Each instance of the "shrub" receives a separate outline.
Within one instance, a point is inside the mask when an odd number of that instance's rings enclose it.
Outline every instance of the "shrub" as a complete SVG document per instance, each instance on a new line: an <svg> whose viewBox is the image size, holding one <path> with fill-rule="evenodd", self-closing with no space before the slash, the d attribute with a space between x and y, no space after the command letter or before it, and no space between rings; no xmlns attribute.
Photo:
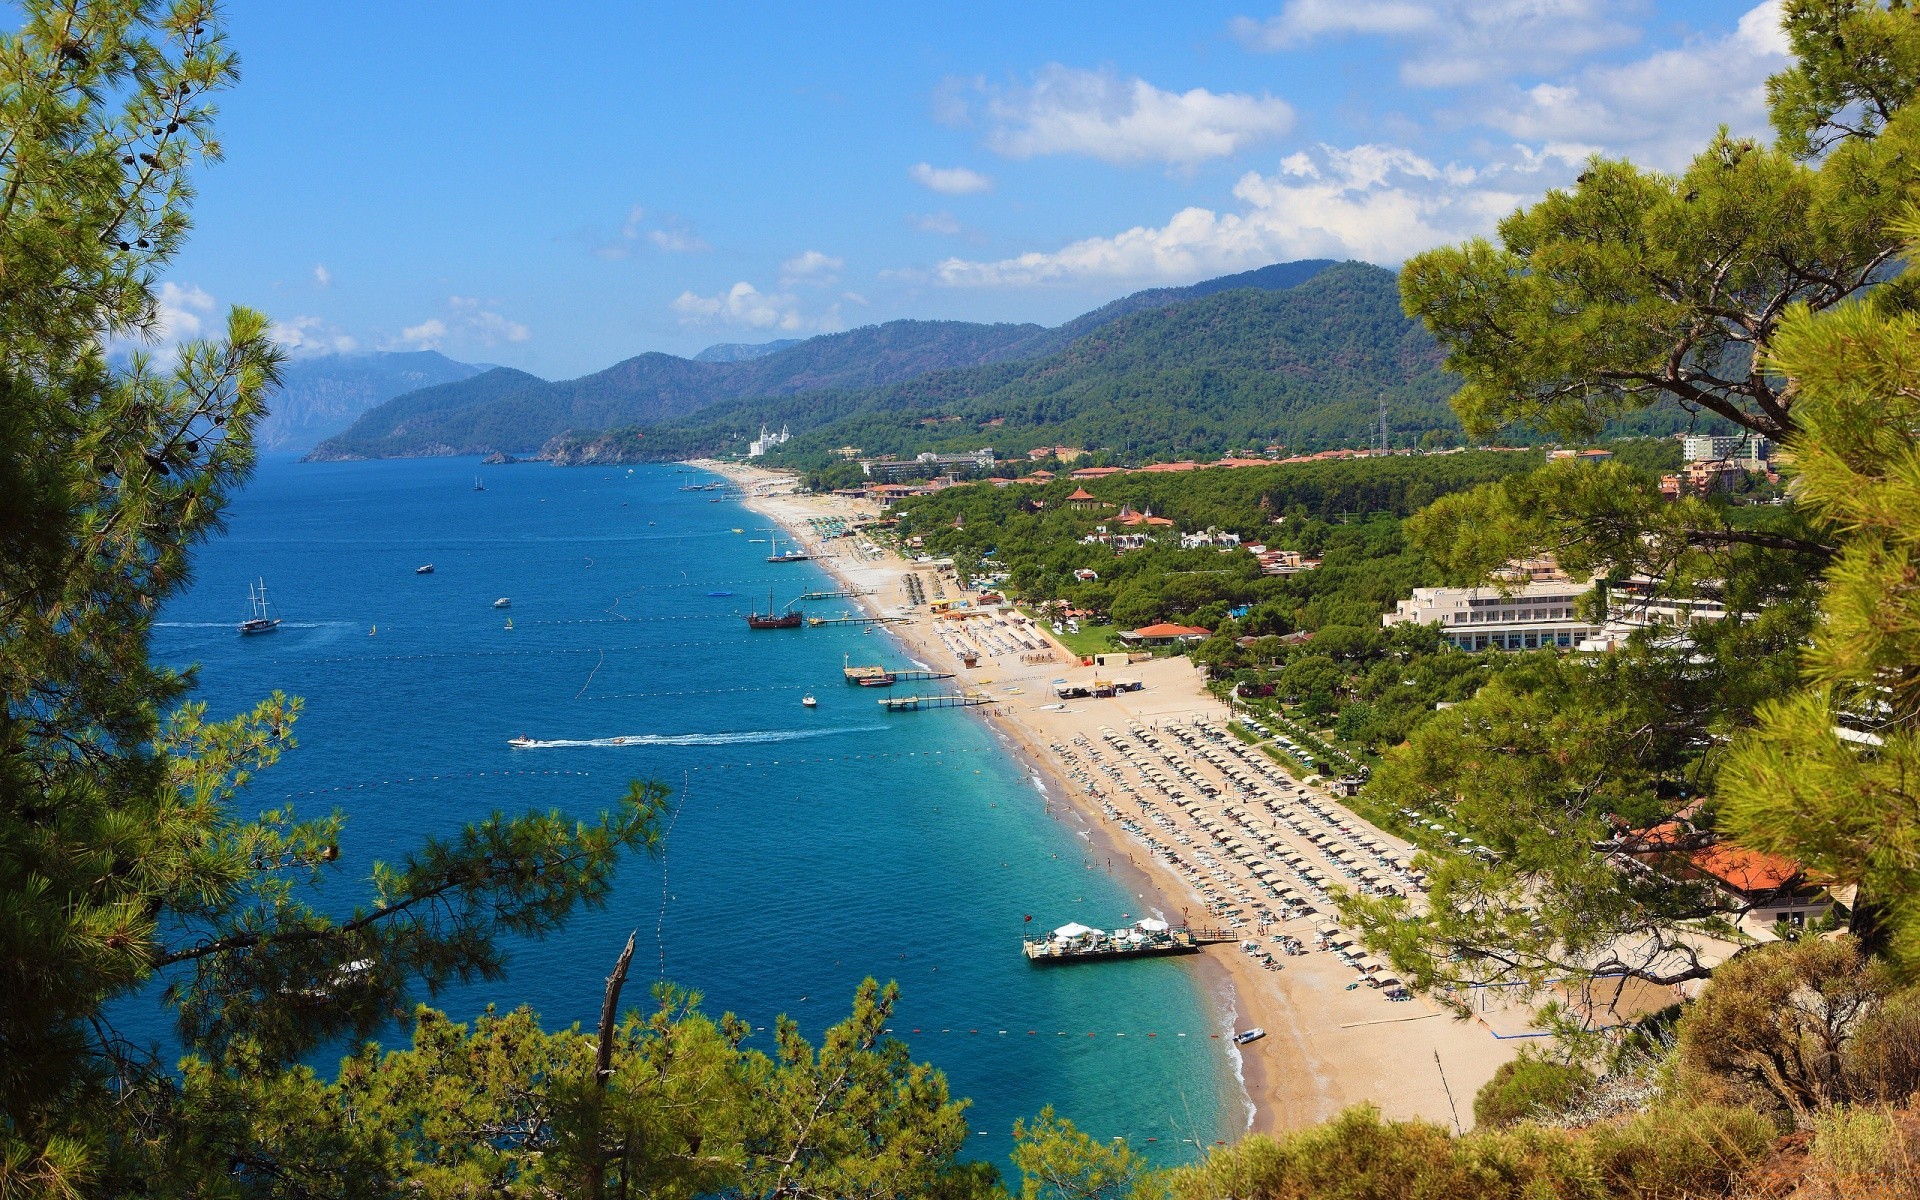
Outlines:
<svg viewBox="0 0 1920 1200"><path fill-rule="evenodd" d="M1476 1126L1482 1129L1505 1127L1523 1120L1558 1117L1576 1105L1594 1081L1592 1075L1585 1069L1524 1053L1519 1057L1502 1064L1488 1083L1481 1088L1474 1100L1473 1108Z"/></svg>

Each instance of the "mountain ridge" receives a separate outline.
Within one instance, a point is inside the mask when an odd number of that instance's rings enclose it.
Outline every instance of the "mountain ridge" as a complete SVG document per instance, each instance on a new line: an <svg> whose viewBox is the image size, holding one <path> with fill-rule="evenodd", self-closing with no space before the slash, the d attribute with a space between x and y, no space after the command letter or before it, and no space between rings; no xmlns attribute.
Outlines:
<svg viewBox="0 0 1920 1200"><path fill-rule="evenodd" d="M882 387L938 371L1036 359L1058 351L1102 325L1150 308L1177 305L1227 289L1294 287L1333 265L1332 260L1301 260L1181 287L1149 289L1126 296L1058 326L902 320L819 336L753 358L703 362L655 352L638 355L578 379L550 382L520 373L496 377L495 373L394 398L316 448L310 458L336 459L531 451L563 433L685 421L701 410L726 401Z"/></svg>

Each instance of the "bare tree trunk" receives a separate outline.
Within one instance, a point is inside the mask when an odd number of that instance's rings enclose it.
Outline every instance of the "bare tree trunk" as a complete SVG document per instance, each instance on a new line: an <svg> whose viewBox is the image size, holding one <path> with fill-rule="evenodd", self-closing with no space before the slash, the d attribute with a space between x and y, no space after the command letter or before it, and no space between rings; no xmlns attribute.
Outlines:
<svg viewBox="0 0 1920 1200"><path fill-rule="evenodd" d="M605 1165L603 1143L600 1121L607 1082L612 1073L612 1058L620 995L627 978L630 961L634 952L637 935L636 930L630 936L608 979L598 1031L598 1044L594 1077L593 1124L588 1151L588 1186L586 1194L592 1200L602 1200L604 1195Z"/></svg>

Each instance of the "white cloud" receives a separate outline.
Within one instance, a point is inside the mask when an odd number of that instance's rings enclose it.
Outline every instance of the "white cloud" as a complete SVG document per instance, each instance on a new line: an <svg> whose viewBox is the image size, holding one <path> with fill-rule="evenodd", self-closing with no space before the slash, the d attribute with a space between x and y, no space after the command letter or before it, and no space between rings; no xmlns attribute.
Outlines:
<svg viewBox="0 0 1920 1200"><path fill-rule="evenodd" d="M827 255L819 251L810 249L782 263L782 282L787 286L802 284L813 286L826 286L836 281L844 264L844 259Z"/></svg>
<svg viewBox="0 0 1920 1200"><path fill-rule="evenodd" d="M963 226L953 214L944 210L930 214L909 214L907 220L912 227L924 232L950 236L962 233Z"/></svg>
<svg viewBox="0 0 1920 1200"><path fill-rule="evenodd" d="M838 304L810 318L803 311L797 297L784 293L763 293L748 282L741 280L725 291L712 296L702 296L690 290L684 292L668 305L687 324L716 324L762 330L799 331L832 331L842 327Z"/></svg>
<svg viewBox="0 0 1920 1200"><path fill-rule="evenodd" d="M1407 40L1412 52L1398 66L1402 82L1419 87L1453 87L1507 78L1519 72L1552 69L1592 53L1633 43L1639 31L1619 18L1646 7L1645 0L1286 0L1277 14L1262 21L1241 17L1230 26L1243 43L1256 50L1288 50L1327 36L1367 36Z"/></svg>
<svg viewBox="0 0 1920 1200"><path fill-rule="evenodd" d="M1180 93L1163 90L1140 78L1124 79L1110 71L1089 71L1053 64L1040 71L1030 86L992 90L985 107L994 124L986 143L998 153L1017 158L1062 154L1087 156L1122 165L1155 162L1188 168L1210 159L1230 157L1251 144L1286 133L1294 126L1294 112L1286 102L1265 94L1217 93L1199 87Z"/></svg>
<svg viewBox="0 0 1920 1200"><path fill-rule="evenodd" d="M936 168L924 161L909 168L908 175L912 181L931 190L944 194L953 195L971 194L990 190L994 184L988 176L965 167Z"/></svg>
<svg viewBox="0 0 1920 1200"><path fill-rule="evenodd" d="M167 280L162 283L156 296L155 320L147 331L146 342L172 343L202 337L206 317L213 312L216 303L213 297L197 285L182 286Z"/></svg>
<svg viewBox="0 0 1920 1200"><path fill-rule="evenodd" d="M455 295L448 298L446 315L432 318L402 329L397 342L418 349L437 349L449 343L491 347L504 343L521 343L530 340L531 334L527 326L505 316L478 298Z"/></svg>
<svg viewBox="0 0 1920 1200"><path fill-rule="evenodd" d="M1780 0L1768 0L1744 14L1733 31L1718 37L1701 37L1628 63L1591 65L1564 81L1506 90L1473 115L1477 121L1529 142L1628 156L1647 166L1665 169L1682 167L1722 123L1741 133L1765 134L1767 127L1765 80L1788 64L1788 44L1780 26Z"/></svg>
<svg viewBox="0 0 1920 1200"><path fill-rule="evenodd" d="M436 349L448 336L448 328L444 321L437 318L431 318L416 325L403 328L400 335L401 341L418 349Z"/></svg>
<svg viewBox="0 0 1920 1200"><path fill-rule="evenodd" d="M350 353L358 348L357 339L325 319L315 316L302 315L275 322L270 329L271 338L287 351L298 354Z"/></svg>
<svg viewBox="0 0 1920 1200"><path fill-rule="evenodd" d="M1515 206L1573 170L1575 160L1516 148L1511 159L1475 168L1433 162L1403 147L1363 144L1346 150L1322 145L1313 156L1292 155L1275 176L1247 172L1233 190L1242 207L1226 214L1199 207L1184 208L1159 227L1137 227L1112 236L1086 238L1051 252L1035 252L997 261L946 260L935 267L934 279L951 286L1018 287L1088 280L1182 282L1302 257L1353 257L1391 265L1422 249L1486 231Z"/></svg>
<svg viewBox="0 0 1920 1200"><path fill-rule="evenodd" d="M312 278L317 287L324 288L330 287L332 280L332 274L324 263L315 265L312 271Z"/></svg>
<svg viewBox="0 0 1920 1200"><path fill-rule="evenodd" d="M676 220L669 227L651 230L648 234L649 240L660 250L671 253L696 253L711 249L709 243L694 234L691 228Z"/></svg>

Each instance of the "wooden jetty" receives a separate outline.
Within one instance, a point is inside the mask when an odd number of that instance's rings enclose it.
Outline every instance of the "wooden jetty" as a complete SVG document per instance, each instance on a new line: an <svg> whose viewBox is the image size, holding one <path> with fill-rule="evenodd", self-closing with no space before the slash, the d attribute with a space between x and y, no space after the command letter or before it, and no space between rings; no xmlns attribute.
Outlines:
<svg viewBox="0 0 1920 1200"><path fill-rule="evenodd" d="M1156 921L1136 923L1133 928L1109 932L1075 924L1065 926L1042 938L1022 938L1023 952L1031 964L1046 965L1197 953L1204 945L1238 940L1230 930L1175 928Z"/></svg>
<svg viewBox="0 0 1920 1200"><path fill-rule="evenodd" d="M889 687L901 682L913 682L932 681L953 678L953 674L925 669L889 669L879 665L853 665L849 663L843 667L843 674L848 685L874 687Z"/></svg>
<svg viewBox="0 0 1920 1200"><path fill-rule="evenodd" d="M994 702L993 698L983 693L974 693L895 697L883 698L877 702L887 713L984 705Z"/></svg>
<svg viewBox="0 0 1920 1200"><path fill-rule="evenodd" d="M875 625L899 623L905 623L908 618L891 616L860 616L846 615L835 618L812 617L808 618L808 624L813 626L832 625Z"/></svg>
<svg viewBox="0 0 1920 1200"><path fill-rule="evenodd" d="M802 594L798 600L817 600L837 598L854 598L873 594L871 589L858 590L811 591Z"/></svg>

